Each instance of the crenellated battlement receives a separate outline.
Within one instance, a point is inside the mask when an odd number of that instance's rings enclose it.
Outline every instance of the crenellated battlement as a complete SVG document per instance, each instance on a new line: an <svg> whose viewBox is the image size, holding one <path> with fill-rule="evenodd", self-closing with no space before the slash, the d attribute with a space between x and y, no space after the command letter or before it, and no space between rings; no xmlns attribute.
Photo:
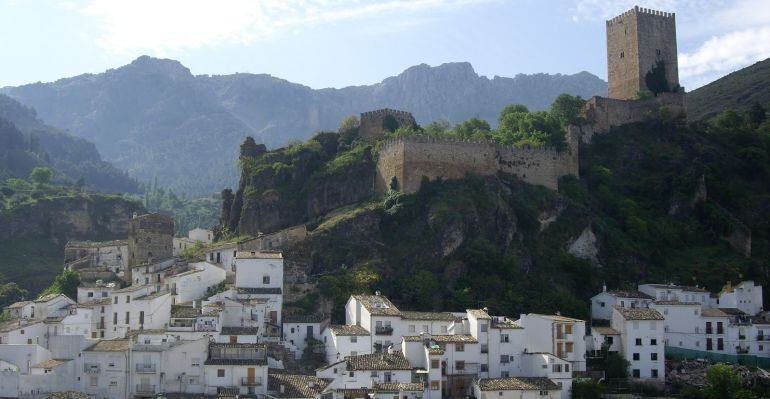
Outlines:
<svg viewBox="0 0 770 399"><path fill-rule="evenodd" d="M385 108L376 110L367 111L360 114L361 118L365 118L388 115L388 114L396 116L400 116L404 117L409 118L413 117L411 113L406 111L397 110L388 108Z"/></svg>
<svg viewBox="0 0 770 399"><path fill-rule="evenodd" d="M429 136L404 136L393 138L389 138L381 143L380 151L386 151L391 147L397 146L402 144L413 143L450 144L470 148L474 146L488 148L493 148L498 151L517 152L522 152L526 151L534 153L540 153L552 155L561 154L565 152L549 146L540 147L522 146L520 147L498 143L493 141L485 141L467 140L448 137Z"/></svg>
<svg viewBox="0 0 770 399"><path fill-rule="evenodd" d="M662 17L662 18L675 19L675 13L668 12L655 10L647 8L643 8L636 6L634 8L627 11L621 14L606 21L607 26L615 24L624 20L630 16L637 14L645 14Z"/></svg>

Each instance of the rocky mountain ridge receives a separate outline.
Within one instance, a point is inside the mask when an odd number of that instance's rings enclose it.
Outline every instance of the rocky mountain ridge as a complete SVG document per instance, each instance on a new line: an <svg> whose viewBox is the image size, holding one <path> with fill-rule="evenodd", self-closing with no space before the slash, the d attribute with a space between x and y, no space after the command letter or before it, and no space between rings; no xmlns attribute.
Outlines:
<svg viewBox="0 0 770 399"><path fill-rule="evenodd" d="M459 122L475 116L495 124L498 113L508 103L521 103L534 110L545 108L560 94L564 92L585 97L606 94L606 82L586 72L570 75L518 75L512 78L479 76L469 63L451 63L433 67L423 64L409 68L400 74L373 85L321 89L317 90L264 74L194 75L179 62L143 56L128 65L98 74L87 74L52 82L2 88L3 92L36 109L43 120L94 142L101 153L116 165L142 181L158 178L161 184L189 194L209 194L235 184L238 172L232 167L238 153L232 150L247 136L252 136L269 147L278 147L292 140L307 139L314 131L334 130L345 116L383 107L409 110L422 124L441 119Z"/></svg>

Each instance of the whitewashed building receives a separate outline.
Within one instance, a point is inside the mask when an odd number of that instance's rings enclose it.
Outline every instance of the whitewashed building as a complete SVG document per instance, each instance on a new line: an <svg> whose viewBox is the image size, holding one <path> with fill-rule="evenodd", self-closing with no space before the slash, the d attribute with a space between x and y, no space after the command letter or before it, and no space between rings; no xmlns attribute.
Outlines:
<svg viewBox="0 0 770 399"><path fill-rule="evenodd" d="M607 290L605 285L602 292L591 298L591 313L592 319L606 320L610 320L615 306L634 308L648 308L653 298L649 295L639 291L631 290Z"/></svg>
<svg viewBox="0 0 770 399"><path fill-rule="evenodd" d="M630 362L629 373L632 378L645 381L656 381L661 383L665 381L664 346L664 317L656 309L635 309L615 307L611 322L612 328L620 333L621 339L620 347L622 355Z"/></svg>

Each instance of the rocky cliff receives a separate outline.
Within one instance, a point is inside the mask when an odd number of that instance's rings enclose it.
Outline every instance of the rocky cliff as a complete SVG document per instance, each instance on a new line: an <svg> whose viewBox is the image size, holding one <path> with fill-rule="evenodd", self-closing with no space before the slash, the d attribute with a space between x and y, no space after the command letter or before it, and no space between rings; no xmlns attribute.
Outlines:
<svg viewBox="0 0 770 399"><path fill-rule="evenodd" d="M242 73L222 76L195 76L179 62L143 56L128 65L98 74L88 74L46 83L39 83L2 89L7 94L37 109L43 120L92 141L104 156L142 181L150 181L157 177L162 185L190 194L210 194L237 183L237 171L231 167L237 158L236 146L248 135L271 147L277 147L296 139L307 139L313 132L334 129L345 116L384 107L410 110L423 125L441 118L458 123L474 116L487 119L494 125L501 109L508 104L521 102L533 110L544 109L562 92L588 97L607 94L606 82L586 72L570 75L518 75L512 78L479 76L469 63L452 63L434 67L422 64L373 85L316 90L267 75Z"/></svg>
<svg viewBox="0 0 770 399"><path fill-rule="evenodd" d="M91 240L100 241L126 238L128 220L134 212L144 212L141 203L127 200L121 197L86 193L82 194L43 198L0 211L0 251L3 255L0 259L0 283L14 282L33 292L46 288L63 267L63 246L70 240Z"/></svg>

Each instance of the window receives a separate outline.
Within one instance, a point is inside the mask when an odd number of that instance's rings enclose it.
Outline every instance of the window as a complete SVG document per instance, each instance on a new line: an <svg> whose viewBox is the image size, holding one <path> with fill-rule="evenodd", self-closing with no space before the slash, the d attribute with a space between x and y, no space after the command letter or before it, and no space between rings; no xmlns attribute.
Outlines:
<svg viewBox="0 0 770 399"><path fill-rule="evenodd" d="M488 372L488 365L486 364L481 364L480 367L480 371L483 372Z"/></svg>
<svg viewBox="0 0 770 399"><path fill-rule="evenodd" d="M426 333L430 332L429 331L429 326L427 325L423 325L422 327L422 331Z"/></svg>
<svg viewBox="0 0 770 399"><path fill-rule="evenodd" d="M118 302L118 298L116 295L114 298L114 304L117 304Z"/></svg>
<svg viewBox="0 0 770 399"><path fill-rule="evenodd" d="M573 326L571 324L567 324L565 325L564 326L564 330L565 334L572 334Z"/></svg>
<svg viewBox="0 0 770 399"><path fill-rule="evenodd" d="M501 355L500 358L500 363L508 363L509 361L509 355Z"/></svg>
<svg viewBox="0 0 770 399"><path fill-rule="evenodd" d="M411 333L417 332L416 331L415 325L410 325L408 327L408 331Z"/></svg>
<svg viewBox="0 0 770 399"><path fill-rule="evenodd" d="M481 353L488 353L488 345L486 344L481 344Z"/></svg>
<svg viewBox="0 0 770 399"><path fill-rule="evenodd" d="M655 346L657 345L657 339L654 339L654 338L650 340L650 345Z"/></svg>
<svg viewBox="0 0 770 399"><path fill-rule="evenodd" d="M633 378L640 378L640 370L638 369L634 369L633 368L632 373Z"/></svg>
<svg viewBox="0 0 770 399"><path fill-rule="evenodd" d="M192 358L191 361L191 367L200 367L200 358Z"/></svg>
<svg viewBox="0 0 770 399"><path fill-rule="evenodd" d="M92 292L88 292L87 296L90 298L94 297L94 293Z"/></svg>
<svg viewBox="0 0 770 399"><path fill-rule="evenodd" d="M126 302L127 304L130 303L131 299L130 295L127 295L126 298Z"/></svg>
<svg viewBox="0 0 770 399"><path fill-rule="evenodd" d="M127 311L125 315L125 324L129 324L130 322L130 312Z"/></svg>
<svg viewBox="0 0 770 399"><path fill-rule="evenodd" d="M639 361L640 359L640 354L638 353L633 353L632 359L635 361Z"/></svg>
<svg viewBox="0 0 770 399"><path fill-rule="evenodd" d="M144 324L144 311L140 311L140 315L139 324L142 325Z"/></svg>
<svg viewBox="0 0 770 399"><path fill-rule="evenodd" d="M564 370L565 372L569 372L570 370L570 364L564 364Z"/></svg>
<svg viewBox="0 0 770 399"><path fill-rule="evenodd" d="M389 383L387 382L392 382L392 373L390 372L384 372L384 382Z"/></svg>
<svg viewBox="0 0 770 399"><path fill-rule="evenodd" d="M270 284L270 276L268 275L264 276L263 277L263 284Z"/></svg>
<svg viewBox="0 0 770 399"><path fill-rule="evenodd" d="M508 378L509 376L509 372L507 371L502 371L501 373L501 377L504 378Z"/></svg>
<svg viewBox="0 0 770 399"><path fill-rule="evenodd" d="M605 307L605 302L601 301L603 302L600 302L600 307L603 307L601 308Z"/></svg>
<svg viewBox="0 0 770 399"><path fill-rule="evenodd" d="M660 49L656 49L656 54L657 56L661 56L661 51Z"/></svg>
<svg viewBox="0 0 770 399"><path fill-rule="evenodd" d="M658 378L658 370L656 369L651 369L651 377L654 378Z"/></svg>
<svg viewBox="0 0 770 399"><path fill-rule="evenodd" d="M96 376L90 376L89 383L90 381L90 386L94 387L98 386L98 377Z"/></svg>
<svg viewBox="0 0 770 399"><path fill-rule="evenodd" d="M712 334L712 324L711 322L707 322L706 325L706 334Z"/></svg>
<svg viewBox="0 0 770 399"><path fill-rule="evenodd" d="M351 371L349 373L349 377L353 378L355 374L353 373L355 372Z"/></svg>
<svg viewBox="0 0 770 399"><path fill-rule="evenodd" d="M480 331L483 332L487 332L488 330L488 324L486 323L481 323L480 326Z"/></svg>
<svg viewBox="0 0 770 399"><path fill-rule="evenodd" d="M562 364L553 364L552 367L552 371L555 372L561 373L562 371Z"/></svg>
<svg viewBox="0 0 770 399"><path fill-rule="evenodd" d="M509 342L509 335L507 334L501 334L500 338L500 342L502 343L506 343Z"/></svg>
<svg viewBox="0 0 770 399"><path fill-rule="evenodd" d="M375 378L379 377L378 376L378 372L376 371L372 371L370 377Z"/></svg>
<svg viewBox="0 0 770 399"><path fill-rule="evenodd" d="M635 345L638 346L642 346L642 339L640 338L636 338L635 341Z"/></svg>
<svg viewBox="0 0 770 399"><path fill-rule="evenodd" d="M455 346L455 351L459 352L463 352L464 350L464 344L462 343L456 343Z"/></svg>
<svg viewBox="0 0 770 399"><path fill-rule="evenodd" d="M436 390L436 391L440 389L440 386L439 381L431 381L430 384L430 389L432 390Z"/></svg>
<svg viewBox="0 0 770 399"><path fill-rule="evenodd" d="M549 396L549 392L547 391L540 391L539 394L541 396Z"/></svg>
<svg viewBox="0 0 770 399"><path fill-rule="evenodd" d="M463 361L456 361L455 365L455 369L458 370L464 370L465 362Z"/></svg>
<svg viewBox="0 0 770 399"><path fill-rule="evenodd" d="M225 377L225 370L223 369L217 369L217 377Z"/></svg>
<svg viewBox="0 0 770 399"><path fill-rule="evenodd" d="M707 338L706 341L706 350L713 350L713 343L712 338Z"/></svg>
<svg viewBox="0 0 770 399"><path fill-rule="evenodd" d="M351 351L350 354L352 356L357 356L357 351Z"/></svg>
<svg viewBox="0 0 770 399"><path fill-rule="evenodd" d="M612 336L608 336L606 337L605 338L605 343L609 344L607 345L612 345L614 341L614 338Z"/></svg>
<svg viewBox="0 0 770 399"><path fill-rule="evenodd" d="M113 317L113 324L117 324L118 322L118 316L117 312L114 312Z"/></svg>
<svg viewBox="0 0 770 399"><path fill-rule="evenodd" d="M723 338L718 338L717 343L717 350L724 350L724 343Z"/></svg>
<svg viewBox="0 0 770 399"><path fill-rule="evenodd" d="M566 342L565 347L566 353L572 353L573 351L573 345L575 345L571 342Z"/></svg>
<svg viewBox="0 0 770 399"><path fill-rule="evenodd" d="M353 343L357 343L357 336L351 336L350 338L350 342Z"/></svg>
<svg viewBox="0 0 770 399"><path fill-rule="evenodd" d="M724 333L723 328L723 322L717 322L717 334L722 334Z"/></svg>
<svg viewBox="0 0 770 399"><path fill-rule="evenodd" d="M431 362L431 369L439 369L440 365L439 360L437 359L432 359Z"/></svg>
<svg viewBox="0 0 770 399"><path fill-rule="evenodd" d="M650 355L652 361L657 361L658 359L658 353L654 352Z"/></svg>
<svg viewBox="0 0 770 399"><path fill-rule="evenodd" d="M111 380L110 381L109 386L112 387L117 387L118 385L117 380L113 379Z"/></svg>

